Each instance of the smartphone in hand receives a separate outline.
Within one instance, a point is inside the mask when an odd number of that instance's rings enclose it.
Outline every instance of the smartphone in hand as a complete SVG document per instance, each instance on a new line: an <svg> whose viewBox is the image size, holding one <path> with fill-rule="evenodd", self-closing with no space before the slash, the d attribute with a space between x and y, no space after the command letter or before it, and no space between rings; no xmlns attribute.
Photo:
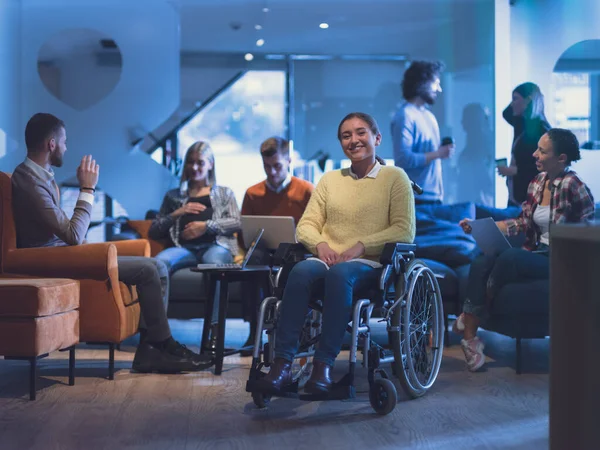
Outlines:
<svg viewBox="0 0 600 450"><path fill-rule="evenodd" d="M502 159L497 159L495 160L497 168L498 167L507 167L508 164L507 159L508 158L500 158Z"/></svg>
<svg viewBox="0 0 600 450"><path fill-rule="evenodd" d="M451 145L455 144L453 137L447 136L449 137L444 137L441 142L442 147L443 146L447 145Z"/></svg>

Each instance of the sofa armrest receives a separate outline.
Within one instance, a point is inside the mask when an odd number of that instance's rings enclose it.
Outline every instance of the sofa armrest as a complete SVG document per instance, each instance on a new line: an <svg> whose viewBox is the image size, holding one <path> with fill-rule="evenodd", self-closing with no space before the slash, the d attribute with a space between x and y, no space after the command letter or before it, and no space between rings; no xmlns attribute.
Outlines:
<svg viewBox="0 0 600 450"><path fill-rule="evenodd" d="M85 244L74 246L48 247L19 249L14 249L7 252L3 264L5 273L10 273L46 277L81 279L90 279L103 281L108 279L112 271L117 275L117 249L113 243L99 243L97 244Z"/></svg>
<svg viewBox="0 0 600 450"><path fill-rule="evenodd" d="M139 234L133 230L129 230L125 231L121 231L120 233L116 234L111 237L110 241L133 240L141 238Z"/></svg>
<svg viewBox="0 0 600 450"><path fill-rule="evenodd" d="M134 240L111 241L112 244L116 246L118 256L135 256L150 257L150 243L145 239L136 239Z"/></svg>
<svg viewBox="0 0 600 450"><path fill-rule="evenodd" d="M168 238L163 239L159 240L153 240L148 238L148 232L152 223L152 220L129 220L127 223L130 228L134 231L139 234L142 239L147 239L150 244L150 256L154 257L163 250L173 245Z"/></svg>
<svg viewBox="0 0 600 450"><path fill-rule="evenodd" d="M148 239L148 234L150 227L152 223L152 220L129 220L127 223L128 227L139 234L140 238Z"/></svg>

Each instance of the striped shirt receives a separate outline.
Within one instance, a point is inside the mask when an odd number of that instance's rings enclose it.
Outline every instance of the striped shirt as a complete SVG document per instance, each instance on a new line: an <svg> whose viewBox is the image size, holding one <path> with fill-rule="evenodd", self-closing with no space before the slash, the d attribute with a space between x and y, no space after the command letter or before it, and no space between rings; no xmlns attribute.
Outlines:
<svg viewBox="0 0 600 450"><path fill-rule="evenodd" d="M206 221L207 225L207 233L215 236L217 243L230 251L233 256L237 256L238 248L234 233L240 230L241 226L240 212L232 190L223 186L212 186L210 192L210 199L213 210L212 219ZM179 220L172 217L171 213L187 203L189 199L187 192L183 192L178 188L166 192L158 216L154 219L149 231L149 238L154 239L160 239L169 236L176 246L182 247L179 241Z"/></svg>
<svg viewBox="0 0 600 450"><path fill-rule="evenodd" d="M581 180L574 171L568 168L550 184L551 197L550 202L550 223L556 224L563 223L578 223L592 220L595 212L594 199L588 187ZM527 194L527 198L522 205L522 211L516 219L505 220L508 236L516 235L522 232L526 232L526 240L522 248L532 251L538 247L542 233L540 228L535 223L533 218L536 208L541 204L545 186L548 176L546 172L542 172L529 183Z"/></svg>

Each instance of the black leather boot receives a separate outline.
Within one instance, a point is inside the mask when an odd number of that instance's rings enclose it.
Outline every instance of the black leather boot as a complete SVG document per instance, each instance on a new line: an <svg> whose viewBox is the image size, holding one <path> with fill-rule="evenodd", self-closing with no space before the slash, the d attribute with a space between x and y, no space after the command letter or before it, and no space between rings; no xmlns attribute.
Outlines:
<svg viewBox="0 0 600 450"><path fill-rule="evenodd" d="M330 377L331 366L321 361L313 361L313 366L311 376L305 385L304 390L309 393L314 394L327 394L331 389L333 383Z"/></svg>
<svg viewBox="0 0 600 450"><path fill-rule="evenodd" d="M260 385L261 385L270 390L280 390L284 387L292 383L292 375L291 371L292 363L282 358L275 358L271 365L269 373L265 377L260 380Z"/></svg>

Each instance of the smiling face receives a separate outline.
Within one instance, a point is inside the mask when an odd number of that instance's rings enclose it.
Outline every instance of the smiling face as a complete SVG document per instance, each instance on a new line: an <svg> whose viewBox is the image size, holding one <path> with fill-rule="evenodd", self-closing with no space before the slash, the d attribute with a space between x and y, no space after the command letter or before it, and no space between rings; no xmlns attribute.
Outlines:
<svg viewBox="0 0 600 450"><path fill-rule="evenodd" d="M359 118L354 117L343 122L340 128L340 142L345 155L350 159L352 163L358 162L367 159L375 160L375 147L379 146L381 141L381 134L375 134L366 122Z"/></svg>
<svg viewBox="0 0 600 450"><path fill-rule="evenodd" d="M558 174L565 169L567 161L567 155L563 154L557 155L554 150L552 142L547 133L545 134L539 139L537 150L532 154L536 161L536 168L541 172L546 172L551 175Z"/></svg>
<svg viewBox="0 0 600 450"><path fill-rule="evenodd" d="M206 155L201 155L199 151L190 151L187 156L184 167L185 177L189 182L203 182L209 185L209 175L213 165L211 159Z"/></svg>

